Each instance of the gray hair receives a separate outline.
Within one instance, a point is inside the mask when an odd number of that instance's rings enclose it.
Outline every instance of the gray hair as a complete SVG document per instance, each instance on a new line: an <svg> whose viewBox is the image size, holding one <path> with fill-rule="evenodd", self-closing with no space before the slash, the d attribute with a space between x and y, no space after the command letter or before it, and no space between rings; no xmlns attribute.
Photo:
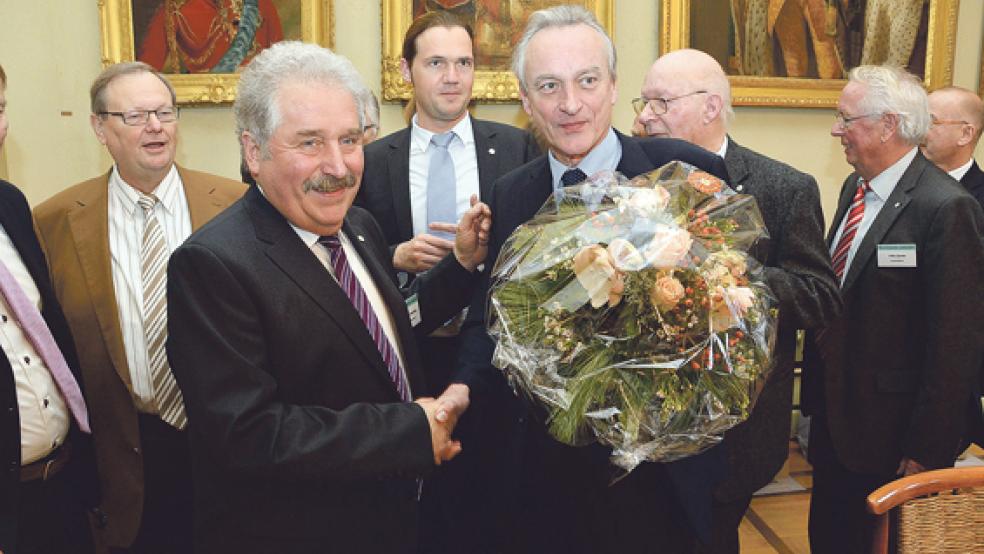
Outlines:
<svg viewBox="0 0 984 554"><path fill-rule="evenodd" d="M149 73L157 77L167 88L171 97L172 105L176 105L176 93L171 83L159 72L151 66L143 62L137 61L129 61L111 65L105 68L94 80L90 89L90 106L93 114L107 111L106 90L111 82L122 76L143 73Z"/></svg>
<svg viewBox="0 0 984 554"><path fill-rule="evenodd" d="M528 91L525 76L526 50L534 35L543 30L555 27L566 27L580 25L585 25L593 29L604 39L611 77L614 81L616 77L616 51L611 39L592 13L582 6L570 5L562 5L536 11L530 16L523 34L515 48L512 61L512 70L518 79L521 91Z"/></svg>
<svg viewBox="0 0 984 554"><path fill-rule="evenodd" d="M859 103L859 109L866 114L896 114L898 118L898 132L900 137L913 146L921 144L930 126L928 96L919 79L914 75L899 67L865 65L856 67L849 72L849 81L866 86L866 93Z"/></svg>
<svg viewBox="0 0 984 554"><path fill-rule="evenodd" d="M360 128L366 125L366 99L370 93L352 64L348 59L321 46L295 41L283 41L265 49L250 62L241 75L234 107L238 137L248 131L260 147L263 154L267 154L267 142L280 123L281 115L277 101L280 88L286 83L298 82L323 84L341 87L351 93L356 105Z"/></svg>

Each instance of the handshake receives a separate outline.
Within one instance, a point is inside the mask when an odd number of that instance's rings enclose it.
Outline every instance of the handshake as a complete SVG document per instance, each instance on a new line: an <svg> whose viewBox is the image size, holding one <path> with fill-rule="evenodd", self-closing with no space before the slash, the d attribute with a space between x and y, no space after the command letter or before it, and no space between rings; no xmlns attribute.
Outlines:
<svg viewBox="0 0 984 554"><path fill-rule="evenodd" d="M452 384L437 398L419 398L415 402L423 408L427 417L432 439L432 448L435 464L440 466L442 462L452 460L462 449L460 442L452 438L452 432L460 416L469 407L469 386L462 384Z"/></svg>

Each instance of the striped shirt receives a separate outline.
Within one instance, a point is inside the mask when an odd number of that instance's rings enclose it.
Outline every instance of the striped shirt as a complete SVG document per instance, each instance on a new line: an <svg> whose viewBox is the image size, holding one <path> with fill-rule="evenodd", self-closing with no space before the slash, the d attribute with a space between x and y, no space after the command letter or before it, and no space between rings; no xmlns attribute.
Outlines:
<svg viewBox="0 0 984 554"><path fill-rule="evenodd" d="M132 394L138 410L148 413L156 412L143 321L143 287L140 254L145 219L144 210L136 203L141 193L125 183L114 166L109 182L109 241L113 281L126 357L132 384ZM190 212L182 183L174 165L153 193L159 200L153 211L162 229L170 252L174 251L192 232Z"/></svg>

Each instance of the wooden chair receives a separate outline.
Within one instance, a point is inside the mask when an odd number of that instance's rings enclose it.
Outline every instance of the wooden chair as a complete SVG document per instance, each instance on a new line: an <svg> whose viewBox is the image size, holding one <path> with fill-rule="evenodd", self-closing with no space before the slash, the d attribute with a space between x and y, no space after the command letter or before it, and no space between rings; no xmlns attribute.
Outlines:
<svg viewBox="0 0 984 554"><path fill-rule="evenodd" d="M984 553L984 467L965 467L929 471L898 479L879 488L867 497L868 511L877 516L877 526L872 548L872 554L887 554L889 545L889 511L898 507L897 541L899 554L958 553Z"/></svg>

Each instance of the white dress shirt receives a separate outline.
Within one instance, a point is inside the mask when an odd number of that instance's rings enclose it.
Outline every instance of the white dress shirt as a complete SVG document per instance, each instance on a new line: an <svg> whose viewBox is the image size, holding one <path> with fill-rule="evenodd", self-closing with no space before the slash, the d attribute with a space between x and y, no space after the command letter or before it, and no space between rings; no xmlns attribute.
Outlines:
<svg viewBox="0 0 984 554"><path fill-rule="evenodd" d="M872 179L869 183L870 188L865 195L865 208L863 216L849 249L842 278L841 285L848 274L854 257L865 235L904 173L916 156L918 148L914 147L909 152L902 156L899 160ZM830 246L830 252L832 256L840 240L849 210L839 223L837 232Z"/></svg>
<svg viewBox="0 0 984 554"><path fill-rule="evenodd" d="M53 379L49 369L21 328L3 294L0 294L0 345L12 368L20 419L21 464L28 464L45 457L64 441L69 429L71 416L62 396ZM0 224L0 258L14 277L27 297L40 311L42 307L40 293L21 257L4 228Z"/></svg>
<svg viewBox="0 0 984 554"><path fill-rule="evenodd" d="M143 319L143 285L140 254L146 216L137 202L141 193L123 181L115 165L109 180L109 240L112 275L122 335L132 386L132 394L138 410L145 413L156 413ZM170 254L192 233L190 213L183 185L176 169L173 165L171 169L152 194L160 200L153 209L165 238Z"/></svg>
<svg viewBox="0 0 984 554"><path fill-rule="evenodd" d="M340 231L337 235L341 244L349 265L359 283L365 292L371 306L385 334L397 355L402 367L406 368L405 359L393 317L389 311L377 287L360 256L345 233ZM327 247L319 243L320 236L290 224L303 242L313 253L330 274L337 281ZM406 381L407 390L412 394L410 383ZM407 379L405 370L402 378Z"/></svg>
<svg viewBox="0 0 984 554"><path fill-rule="evenodd" d="M470 116L466 116L450 130L455 134L448 146L448 151L453 161L456 181L456 223L470 207L470 196L480 195L479 178L472 124ZM409 153L409 175L411 210L414 236L430 232L427 228L427 188L430 159L434 146L430 141L434 133L418 126L416 114L412 120L411 137Z"/></svg>
<svg viewBox="0 0 984 554"><path fill-rule="evenodd" d="M970 169L975 159L971 158L963 165L952 170L953 171L948 172L953 178L959 182L966 174Z"/></svg>

